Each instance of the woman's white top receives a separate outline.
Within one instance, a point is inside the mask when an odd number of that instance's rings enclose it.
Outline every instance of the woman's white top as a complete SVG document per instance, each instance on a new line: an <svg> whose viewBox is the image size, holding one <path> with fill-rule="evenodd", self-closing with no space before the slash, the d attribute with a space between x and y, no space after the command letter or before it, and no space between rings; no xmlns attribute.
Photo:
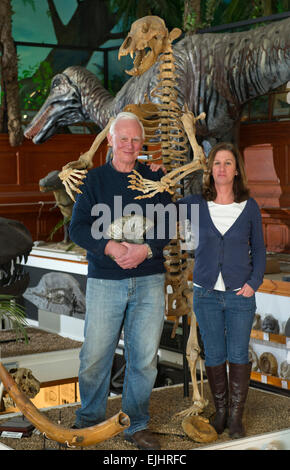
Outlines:
<svg viewBox="0 0 290 470"><path fill-rule="evenodd" d="M218 231L223 235L227 232L227 231L233 224L242 212L246 205L247 201L244 201L240 203L235 202L230 204L218 204L212 201L208 201L208 206L210 215L213 222ZM214 287L215 290L225 291L225 285L222 277L222 273L220 271L218 278Z"/></svg>

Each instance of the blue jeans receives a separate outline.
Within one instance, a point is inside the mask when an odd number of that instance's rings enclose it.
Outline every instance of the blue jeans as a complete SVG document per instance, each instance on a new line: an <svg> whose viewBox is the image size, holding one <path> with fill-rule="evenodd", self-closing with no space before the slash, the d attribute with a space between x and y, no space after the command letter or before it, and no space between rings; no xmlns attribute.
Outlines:
<svg viewBox="0 0 290 470"><path fill-rule="evenodd" d="M208 290L204 288L194 286L194 310L204 345L205 353L205 362L206 366L216 366L222 364L226 361L237 364L248 364L249 360L249 355L248 350L252 325L256 308L255 295L248 298L241 295L237 296L235 291L226 291Z"/></svg>
<svg viewBox="0 0 290 470"><path fill-rule="evenodd" d="M157 354L164 321L165 304L164 291L165 274L156 274L147 276L116 280L112 280L89 278L87 282L86 300L85 339L80 354L79 387L80 385L81 407L76 413L76 427L86 427L104 421L109 390L112 364L122 327L124 328L124 341L126 366L122 397L122 411L129 415L131 424L124 434L129 435L146 428L149 421L149 405L150 397L157 373Z"/></svg>

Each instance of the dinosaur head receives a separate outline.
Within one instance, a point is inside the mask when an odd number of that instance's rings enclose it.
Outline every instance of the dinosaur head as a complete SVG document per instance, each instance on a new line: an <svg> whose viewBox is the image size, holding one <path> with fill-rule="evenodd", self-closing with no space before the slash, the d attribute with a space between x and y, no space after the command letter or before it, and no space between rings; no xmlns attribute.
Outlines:
<svg viewBox="0 0 290 470"><path fill-rule="evenodd" d="M52 191L61 190L59 189L65 190L65 187L62 181L58 176L60 172L59 170L54 170L50 172L45 176L45 177L39 180L39 188L41 192L48 192Z"/></svg>
<svg viewBox="0 0 290 470"><path fill-rule="evenodd" d="M118 58L130 54L132 58L135 53L134 66L130 71L126 71L129 75L136 76L141 75L145 72L157 61L159 54L165 51L169 44L181 34L181 29L175 28L169 33L163 20L156 16L146 16L136 21L132 24L131 29L119 50Z"/></svg>
<svg viewBox="0 0 290 470"><path fill-rule="evenodd" d="M29 281L29 275L23 271L23 267L21 263L24 259L25 263L33 245L32 238L27 228L21 223L17 221L0 217L0 294L4 294L17 296L22 294L27 288Z"/></svg>
<svg viewBox="0 0 290 470"><path fill-rule="evenodd" d="M52 80L50 94L41 108L30 124L26 129L24 134L27 139L33 139L34 144L42 143L55 134L58 127L64 126L85 120L85 117L82 112L82 104L80 94L78 88L65 71L54 76Z"/></svg>

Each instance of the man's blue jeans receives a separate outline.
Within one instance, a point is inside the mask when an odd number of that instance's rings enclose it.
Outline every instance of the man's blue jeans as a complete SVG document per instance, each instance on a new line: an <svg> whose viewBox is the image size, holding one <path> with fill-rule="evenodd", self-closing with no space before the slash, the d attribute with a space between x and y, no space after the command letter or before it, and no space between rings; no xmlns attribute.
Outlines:
<svg viewBox="0 0 290 470"><path fill-rule="evenodd" d="M204 288L194 286L194 310L204 345L205 353L205 364L210 367L222 364L227 360L232 363L239 364L248 364L249 360L249 355L248 350L251 330L256 309L255 295L248 298L241 295L237 296L235 291L226 291L208 290Z"/></svg>
<svg viewBox="0 0 290 470"><path fill-rule="evenodd" d="M124 328L124 337L126 368L123 386L122 401L122 411L129 415L131 424L124 434L131 435L138 431L146 428L149 421L149 405L150 397L157 373L157 354L164 321L165 304L164 291L165 274L151 275L120 280L110 280L89 278L87 282L86 301L85 338L80 354L79 387L80 385L81 407L77 412L76 427L87 427L105 420L106 408L110 382L111 371L114 355L122 328Z"/></svg>

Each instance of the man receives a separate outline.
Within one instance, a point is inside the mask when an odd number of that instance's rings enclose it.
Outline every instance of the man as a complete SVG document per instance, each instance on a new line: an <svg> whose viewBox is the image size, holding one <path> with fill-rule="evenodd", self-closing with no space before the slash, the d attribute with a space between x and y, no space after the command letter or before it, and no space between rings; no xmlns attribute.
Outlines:
<svg viewBox="0 0 290 470"><path fill-rule="evenodd" d="M149 402L157 371L157 353L164 320L164 279L163 248L169 242L168 229L168 217L146 217L148 205L162 203L164 207L171 202L169 193L159 194L150 199L142 199L137 202L134 198L139 192L128 189L128 176L135 167L144 178L159 180L163 171L152 172L149 167L137 161L144 142L144 130L142 124L133 113L119 113L111 127L107 138L113 154L112 161L89 172L74 207L70 228L70 236L73 241L87 250L88 274L86 297L85 339L80 355L79 386L80 384L81 407L77 412L75 427L87 427L105 420L106 407L109 390L111 369L114 355L122 327L124 331L124 343L126 366L122 397L122 409L130 418L130 426L125 432L125 438L141 449L159 449L160 445L157 439L147 428L149 420ZM166 221L164 236L157 236L158 220Z"/></svg>

